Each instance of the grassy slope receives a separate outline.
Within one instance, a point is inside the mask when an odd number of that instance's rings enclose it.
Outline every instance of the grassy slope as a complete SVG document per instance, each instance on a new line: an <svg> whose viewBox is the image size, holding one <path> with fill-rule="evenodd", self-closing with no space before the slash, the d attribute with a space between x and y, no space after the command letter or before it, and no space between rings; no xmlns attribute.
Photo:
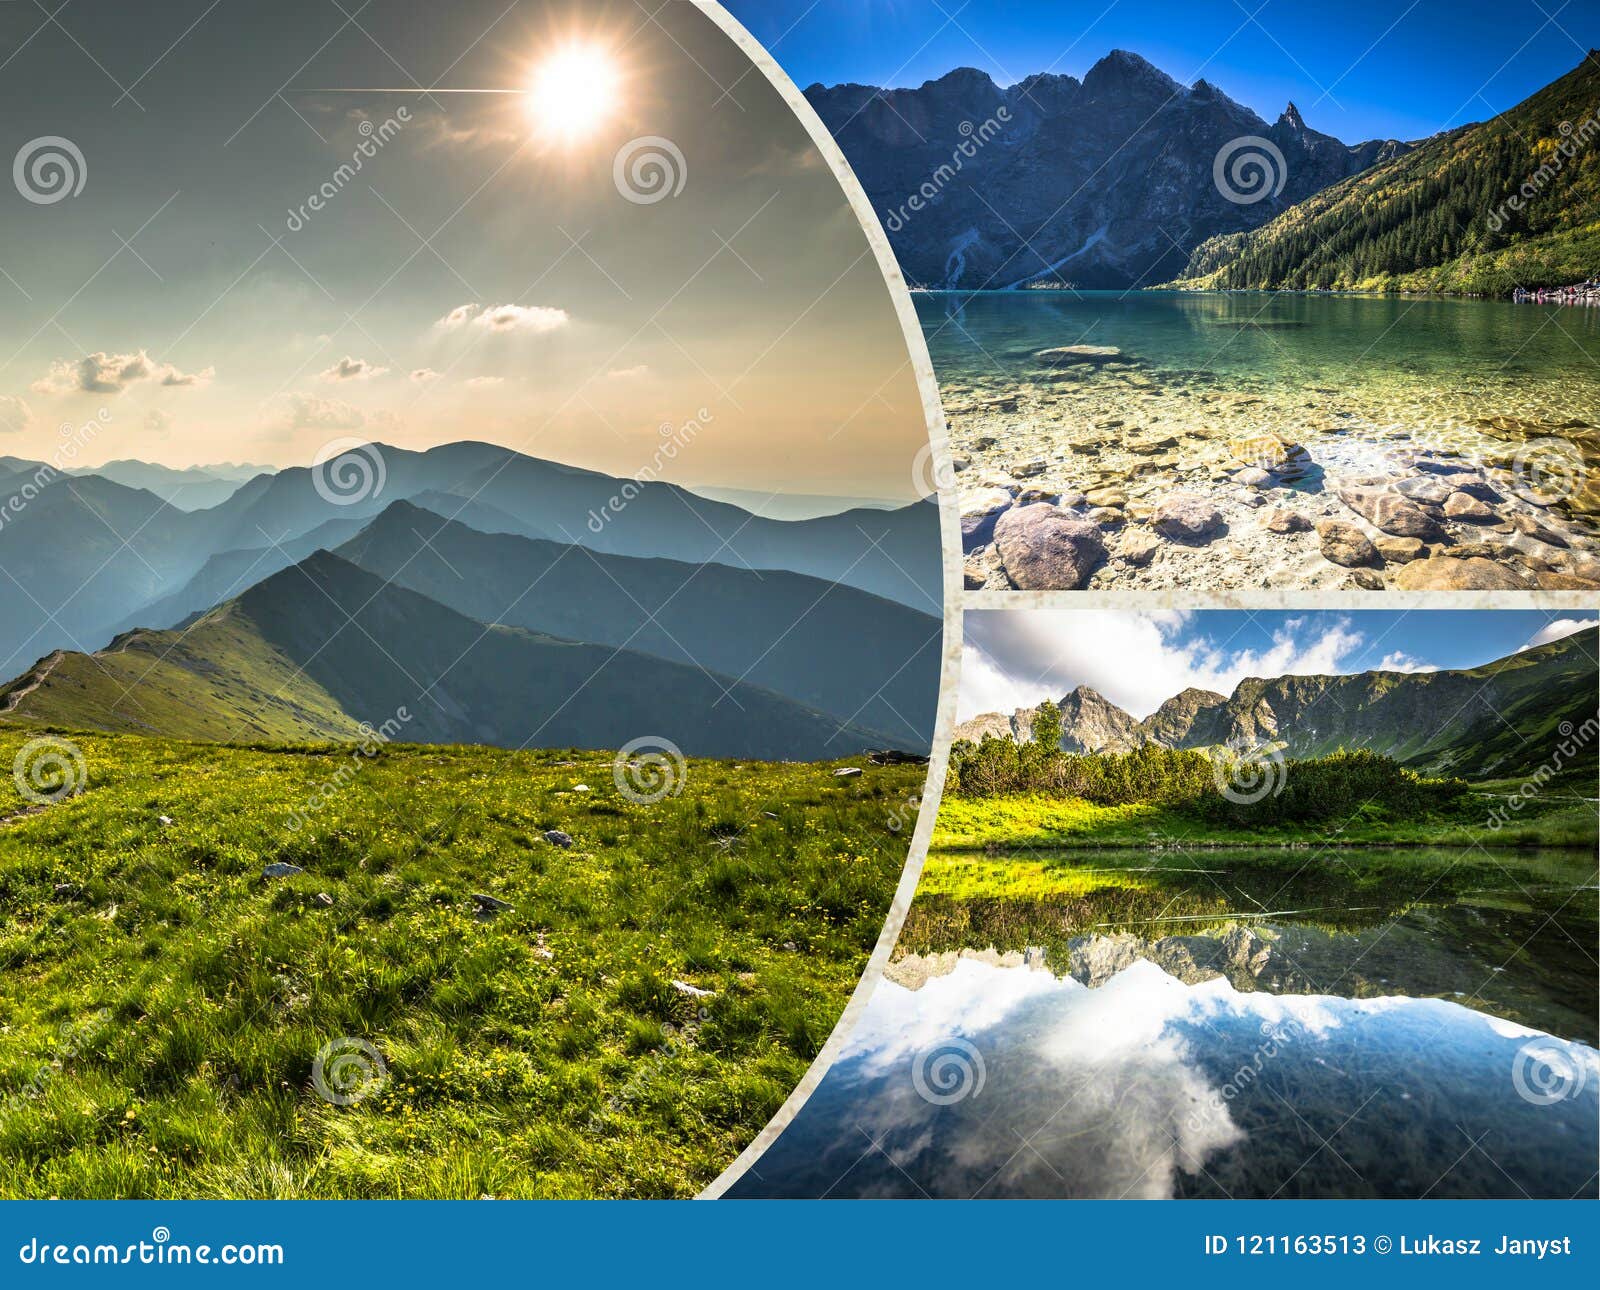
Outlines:
<svg viewBox="0 0 1600 1290"><path fill-rule="evenodd" d="M89 766L85 793L0 828L0 1195L145 1197L691 1195L729 1162L776 1110L832 1028L880 929L906 848L892 811L921 788L921 768L870 768L858 779L834 780L827 766L691 761L682 795L636 807L615 792L608 758L468 748L389 746L296 832L286 817L352 758L336 747L236 749L116 736L73 735ZM391 1078L382 1091L344 1110L323 1102L309 1083L314 1054L337 1036L365 1037L384 1054ZM485 923L473 919L472 892L507 899L516 909ZM0 765L37 731L0 728ZM714 991L702 1020L673 978ZM262 865L281 860L304 866L303 876L265 880ZM0 820L20 808L8 776L0 785ZM574 835L570 851L542 841L552 826ZM89 1038L63 1045L62 1027Z"/></svg>
<svg viewBox="0 0 1600 1290"><path fill-rule="evenodd" d="M1168 842L1191 846L1341 846L1374 845L1595 847L1599 824L1593 804L1574 799L1594 794L1593 781L1575 775L1551 784L1519 810L1498 831L1488 826L1491 810L1522 785L1520 779L1479 783L1463 808L1449 817L1393 818L1365 810L1333 830L1318 830L1311 826L1233 827L1204 821L1184 811L1148 805L1099 806L1081 800L1032 795L982 799L944 796L932 845L934 852L977 849L1016 851L1038 848L1148 847ZM936 855L929 860L930 873L937 867Z"/></svg>
<svg viewBox="0 0 1600 1290"><path fill-rule="evenodd" d="M1428 140L1413 151L1327 189L1295 205L1259 230L1214 239L1197 248L1179 285L1200 288L1303 288L1317 285L1339 289L1508 295L1516 287L1561 286L1584 280L1600 268L1600 151L1571 135L1574 156L1562 159L1560 170L1535 180L1573 130L1594 115L1600 102L1600 60L1592 53L1579 67L1499 117ZM1386 236L1422 247L1400 253L1415 262L1357 271L1351 253L1370 239ZM1447 227L1425 229L1424 222L1441 199L1429 186L1442 184L1452 204ZM1503 202L1530 180L1538 187L1520 215L1504 211ZM1490 223L1497 210L1508 223L1499 231Z"/></svg>

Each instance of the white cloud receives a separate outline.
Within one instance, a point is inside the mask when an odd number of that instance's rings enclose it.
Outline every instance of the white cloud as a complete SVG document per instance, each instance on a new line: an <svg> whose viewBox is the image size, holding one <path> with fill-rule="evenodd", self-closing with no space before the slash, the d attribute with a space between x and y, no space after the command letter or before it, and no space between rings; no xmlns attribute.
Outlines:
<svg viewBox="0 0 1600 1290"><path fill-rule="evenodd" d="M0 433L20 432L28 427L32 420L31 410L26 402L20 398L9 396L0 396Z"/></svg>
<svg viewBox="0 0 1600 1290"><path fill-rule="evenodd" d="M1562 639L1577 632L1594 627L1598 619L1561 618L1550 621L1516 652L1521 652Z"/></svg>
<svg viewBox="0 0 1600 1290"><path fill-rule="evenodd" d="M167 412L160 409L151 409L146 414L143 420L143 427L145 432L153 436L164 436L170 433L174 425L174 418Z"/></svg>
<svg viewBox="0 0 1600 1290"><path fill-rule="evenodd" d="M376 365L367 360L346 355L332 366L319 374L319 379L331 383L354 380L361 381L373 379L388 372L389 368Z"/></svg>
<svg viewBox="0 0 1600 1290"><path fill-rule="evenodd" d="M412 370L409 374L409 379L416 383L428 383L440 379L441 373L431 368L423 367Z"/></svg>
<svg viewBox="0 0 1600 1290"><path fill-rule="evenodd" d="M645 363L630 367L612 370L607 373L608 379L623 380L640 378L649 374L651 369Z"/></svg>
<svg viewBox="0 0 1600 1290"><path fill-rule="evenodd" d="M1149 715L1166 699L1190 687L1230 694L1245 677L1346 673L1364 638L1346 619L1310 632L1304 620L1279 627L1267 649L1230 648L1228 642L1194 638L1180 640L1179 632L1192 616L1179 611L1064 611L982 611L968 614L958 718L964 720L981 713L1027 707L1085 684L1139 719Z"/></svg>
<svg viewBox="0 0 1600 1290"><path fill-rule="evenodd" d="M1407 673L1422 673L1438 671L1438 667L1418 659L1400 650L1389 652L1377 665L1377 670Z"/></svg>
<svg viewBox="0 0 1600 1290"><path fill-rule="evenodd" d="M480 376L471 378L464 382L467 387L474 388L491 388L505 384L505 378L497 376Z"/></svg>
<svg viewBox="0 0 1600 1290"><path fill-rule="evenodd" d="M214 367L186 374L173 364L152 359L146 350L117 354L97 351L77 360L57 359L31 387L35 392L45 395L84 393L119 395L134 385L153 381L164 387L179 388L204 386L214 377Z"/></svg>
<svg viewBox="0 0 1600 1290"><path fill-rule="evenodd" d="M435 323L436 328L445 331L459 331L469 327L496 334L518 333L545 334L569 325L570 315L563 309L540 306L523 306L514 304L488 305L470 303L456 307Z"/></svg>

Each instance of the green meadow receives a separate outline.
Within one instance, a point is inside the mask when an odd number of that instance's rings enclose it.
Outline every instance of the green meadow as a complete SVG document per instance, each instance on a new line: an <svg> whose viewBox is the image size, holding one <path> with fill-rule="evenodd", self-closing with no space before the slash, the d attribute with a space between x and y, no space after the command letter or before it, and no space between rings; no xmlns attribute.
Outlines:
<svg viewBox="0 0 1600 1290"><path fill-rule="evenodd" d="M230 747L127 736L64 733L82 751L87 777L77 794L38 808L0 778L0 1194L8 1197L379 1197L692 1196L726 1166L779 1108L831 1031L879 934L906 851L908 801L922 790L923 768L863 766L860 777L835 778L836 764L688 761L678 794L640 805L618 791L609 754L386 745L366 758L341 745ZM41 731L0 728L0 767ZM571 835L569 848L545 839L551 829ZM303 872L265 877L275 863Z"/></svg>

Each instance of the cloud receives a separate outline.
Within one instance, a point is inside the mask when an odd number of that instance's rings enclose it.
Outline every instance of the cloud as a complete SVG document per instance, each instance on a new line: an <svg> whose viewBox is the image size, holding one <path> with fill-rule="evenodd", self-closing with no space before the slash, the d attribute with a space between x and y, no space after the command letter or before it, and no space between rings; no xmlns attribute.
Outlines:
<svg viewBox="0 0 1600 1290"><path fill-rule="evenodd" d="M476 388L489 388L505 384L505 378L498 376L480 376L471 378L464 382L467 387Z"/></svg>
<svg viewBox="0 0 1600 1290"><path fill-rule="evenodd" d="M1438 667L1418 659L1400 650L1389 652L1377 665L1377 670L1405 673L1421 673L1439 671Z"/></svg>
<svg viewBox="0 0 1600 1290"><path fill-rule="evenodd" d="M266 424L283 432L291 432L302 429L335 430L349 430L361 428L367 424L367 417L360 409L341 401L303 393L287 393L271 397L262 407L262 419Z"/></svg>
<svg viewBox="0 0 1600 1290"><path fill-rule="evenodd" d="M645 363L630 367L612 370L607 373L608 379L622 380L639 378L648 375L651 369Z"/></svg>
<svg viewBox="0 0 1600 1290"><path fill-rule="evenodd" d="M428 383L440 379L442 373L430 368L425 367L412 370L409 374L409 380L418 383Z"/></svg>
<svg viewBox="0 0 1600 1290"><path fill-rule="evenodd" d="M20 432L28 427L32 420L31 410L26 402L20 398L9 396L0 396L0 433Z"/></svg>
<svg viewBox="0 0 1600 1290"><path fill-rule="evenodd" d="M174 418L164 410L158 409L151 409L146 414L143 420L143 427L146 432L155 436L163 436L170 433L174 425Z"/></svg>
<svg viewBox="0 0 1600 1290"><path fill-rule="evenodd" d="M1562 639L1577 632L1594 627L1599 620L1593 619L1560 618L1550 621L1515 652L1521 652Z"/></svg>
<svg viewBox="0 0 1600 1290"><path fill-rule="evenodd" d="M347 355L332 366L319 374L319 378L325 382L334 383L345 381L363 381L373 379L388 372L389 368L376 365L366 360Z"/></svg>
<svg viewBox="0 0 1600 1290"><path fill-rule="evenodd" d="M1149 715L1166 699L1190 687L1230 694L1243 678L1348 672L1365 637L1344 619L1319 627L1314 623L1284 624L1273 634L1271 647L1234 649L1199 635L1182 635L1193 616L1180 611L980 611L968 614L958 717L963 720L987 711L1007 712L1061 696L1080 685L1087 685L1138 718Z"/></svg>
<svg viewBox="0 0 1600 1290"><path fill-rule="evenodd" d="M496 334L520 333L543 334L564 328L570 321L570 316L565 310L552 307L507 304L486 306L475 302L456 307L435 323L436 328L445 331L459 331L469 327Z"/></svg>
<svg viewBox="0 0 1600 1290"><path fill-rule="evenodd" d="M46 395L61 395L75 393L118 395L137 384L153 381L164 387L180 388L201 386L208 383L214 375L214 368L209 367L197 372L185 373L172 364L152 359L146 350L117 354L96 351L77 360L64 359L53 362L47 372L32 385L33 391Z"/></svg>

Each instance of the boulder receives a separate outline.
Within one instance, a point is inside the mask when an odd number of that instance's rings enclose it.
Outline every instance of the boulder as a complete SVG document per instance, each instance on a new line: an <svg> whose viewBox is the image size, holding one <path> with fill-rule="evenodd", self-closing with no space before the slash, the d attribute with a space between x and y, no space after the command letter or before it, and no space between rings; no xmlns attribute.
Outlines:
<svg viewBox="0 0 1600 1290"><path fill-rule="evenodd" d="M1476 556L1463 559L1450 556L1434 556L1406 564L1395 573L1394 586L1399 589L1417 591L1443 590L1531 590L1530 582L1495 561Z"/></svg>
<svg viewBox="0 0 1600 1290"><path fill-rule="evenodd" d="M1131 531L1124 537L1117 550L1117 555L1130 566L1140 568L1147 566L1161 546L1160 541L1146 529L1136 529Z"/></svg>
<svg viewBox="0 0 1600 1290"><path fill-rule="evenodd" d="M1107 555L1103 537L1095 524L1067 515L1046 503L1008 509L995 525L995 542L1008 577L1015 586L1024 590L1081 590Z"/></svg>
<svg viewBox="0 0 1600 1290"><path fill-rule="evenodd" d="M1535 574L1538 588L1548 590L1600 590L1600 582L1570 574L1553 571L1542 571Z"/></svg>
<svg viewBox="0 0 1600 1290"><path fill-rule="evenodd" d="M570 848L573 844L573 838L564 831L552 829L544 832L543 836L545 840L555 846L562 848Z"/></svg>
<svg viewBox="0 0 1600 1290"><path fill-rule="evenodd" d="M1167 497L1158 504L1151 516L1151 525L1163 536L1172 540L1195 543L1208 541L1223 524L1222 514L1210 501L1196 494L1178 493Z"/></svg>
<svg viewBox="0 0 1600 1290"><path fill-rule="evenodd" d="M305 872L302 867L286 862L273 862L265 866L262 872L262 877L285 877L297 875Z"/></svg>
<svg viewBox="0 0 1600 1290"><path fill-rule="evenodd" d="M1034 357L1047 366L1057 366L1075 364L1102 364L1121 357L1121 351L1118 347L1080 344L1042 349Z"/></svg>
<svg viewBox="0 0 1600 1290"><path fill-rule="evenodd" d="M1126 494L1122 489L1114 487L1102 487L1090 490L1085 496L1086 503L1091 507L1112 507L1119 508L1125 506L1128 500Z"/></svg>
<svg viewBox="0 0 1600 1290"><path fill-rule="evenodd" d="M844 767L836 769L832 773L833 777L838 778L853 778L858 777L862 774L862 770L858 767Z"/></svg>
<svg viewBox="0 0 1600 1290"><path fill-rule="evenodd" d="M1395 486L1396 490L1410 500L1432 504L1443 504L1452 494L1452 487L1436 477L1424 476L1415 476L1398 481Z"/></svg>
<svg viewBox="0 0 1600 1290"><path fill-rule="evenodd" d="M1330 561L1348 568L1371 566L1381 563L1381 556L1374 545L1359 528L1352 524L1334 519L1318 520L1315 526L1320 538L1322 555Z"/></svg>
<svg viewBox="0 0 1600 1290"><path fill-rule="evenodd" d="M1551 546L1565 549L1570 545L1568 540L1563 534L1542 524L1532 516L1523 512L1514 512L1509 515L1509 521L1515 531Z"/></svg>
<svg viewBox="0 0 1600 1290"><path fill-rule="evenodd" d="M1262 516L1262 527L1271 532L1283 534L1310 530L1313 526L1310 520L1298 511L1286 508L1276 508Z"/></svg>
<svg viewBox="0 0 1600 1290"><path fill-rule="evenodd" d="M1419 538L1425 541L1436 540L1444 534L1441 526L1415 503L1397 492L1381 487L1346 487L1339 490L1339 499L1377 528L1393 535Z"/></svg>
<svg viewBox="0 0 1600 1290"><path fill-rule="evenodd" d="M1444 514L1450 518L1473 523L1496 523L1499 518L1496 512L1481 500L1463 491L1456 491L1451 494L1444 504Z"/></svg>
<svg viewBox="0 0 1600 1290"><path fill-rule="evenodd" d="M1010 468L1012 475L1018 478L1024 478L1036 476L1044 473L1047 463L1043 458L1033 458L1013 463Z"/></svg>
<svg viewBox="0 0 1600 1290"><path fill-rule="evenodd" d="M1426 550L1425 544L1418 539L1384 535L1374 540L1374 546L1385 561L1389 563L1406 563L1423 557Z"/></svg>

